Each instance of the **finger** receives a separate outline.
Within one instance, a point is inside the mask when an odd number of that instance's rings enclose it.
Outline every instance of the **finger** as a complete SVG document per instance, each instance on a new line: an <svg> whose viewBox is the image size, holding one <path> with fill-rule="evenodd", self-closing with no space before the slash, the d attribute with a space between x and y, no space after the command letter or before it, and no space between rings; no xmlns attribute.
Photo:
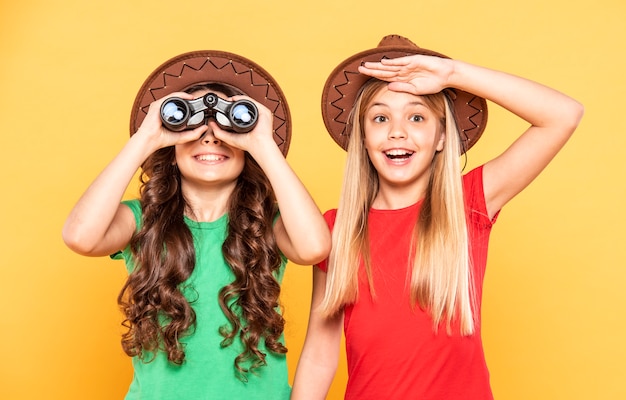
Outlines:
<svg viewBox="0 0 626 400"><path fill-rule="evenodd" d="M167 95L162 98L164 100L168 98L175 97L177 97L182 98L187 100L191 100L195 98L194 95L191 94L186 92L174 92Z"/></svg>
<svg viewBox="0 0 626 400"><path fill-rule="evenodd" d="M214 137L219 140L223 141L229 144L231 144L233 140L233 135L239 135L230 132L223 129L213 120L209 120L209 125Z"/></svg>
<svg viewBox="0 0 626 400"><path fill-rule="evenodd" d="M405 56L403 57L393 58L389 59L383 58L385 59L381 59L380 63L386 66L405 66L411 63L415 56Z"/></svg>
<svg viewBox="0 0 626 400"><path fill-rule="evenodd" d="M176 135L176 142L179 144L185 143L197 140L201 138L208 130L208 125L202 125L192 130L185 130L175 133L171 133L172 135Z"/></svg>
<svg viewBox="0 0 626 400"><path fill-rule="evenodd" d="M400 92L404 92L412 94L418 94L417 88L412 84L407 82L397 81L389 83L388 88L391 91Z"/></svg>
<svg viewBox="0 0 626 400"><path fill-rule="evenodd" d="M384 80L390 79L395 77L398 75L398 71L392 71L380 69L373 69L362 66L359 66L358 69L360 73L373 77Z"/></svg>
<svg viewBox="0 0 626 400"><path fill-rule="evenodd" d="M364 68L370 70L394 71L399 71L401 68L401 66L389 65L385 65L379 62L367 62L358 68Z"/></svg>
<svg viewBox="0 0 626 400"><path fill-rule="evenodd" d="M186 100L193 100L194 96L188 93L184 92L173 92L163 97L158 99L151 103L151 107L158 108L166 101L171 98L176 97Z"/></svg>
<svg viewBox="0 0 626 400"><path fill-rule="evenodd" d="M191 131L195 137L195 138L199 138L205 134L208 130L209 129L208 125L202 125L196 128Z"/></svg>
<svg viewBox="0 0 626 400"><path fill-rule="evenodd" d="M235 96L228 97L227 100L232 101L244 100L248 100L254 102L255 102L254 99L251 98L245 95L233 95Z"/></svg>

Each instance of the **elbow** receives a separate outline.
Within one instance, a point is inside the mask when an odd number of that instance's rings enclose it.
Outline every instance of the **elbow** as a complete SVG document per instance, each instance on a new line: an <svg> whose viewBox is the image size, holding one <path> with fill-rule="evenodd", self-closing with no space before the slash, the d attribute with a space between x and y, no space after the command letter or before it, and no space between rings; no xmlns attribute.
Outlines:
<svg viewBox="0 0 626 400"><path fill-rule="evenodd" d="M304 250L297 253L299 254L289 258L292 261L301 265L316 265L327 258L331 249L331 242L330 235L327 237L317 238L316 240L310 239L307 243Z"/></svg>
<svg viewBox="0 0 626 400"><path fill-rule="evenodd" d="M81 255L89 256L93 250L95 246L89 243L89 242L83 233L81 233L81 230L71 225L67 224L63 227L62 234L62 238L66 246L71 250Z"/></svg>
<svg viewBox="0 0 626 400"><path fill-rule="evenodd" d="M585 110L583 105L576 100L572 100L572 104L569 108L568 118L564 120L568 123L571 133L572 133L576 130L582 119L584 115Z"/></svg>
<svg viewBox="0 0 626 400"><path fill-rule="evenodd" d="M584 115L585 110L583 104L580 103L576 101L576 107L575 105L573 112L574 116L573 118L575 122L575 127L577 127L582 119Z"/></svg>
<svg viewBox="0 0 626 400"><path fill-rule="evenodd" d="M584 114L584 105L573 99L571 99L567 104L563 104L558 113L553 116L554 118L550 124L554 130L554 134L558 134L559 140L559 145L562 146L569 140L578 127Z"/></svg>
<svg viewBox="0 0 626 400"><path fill-rule="evenodd" d="M331 248L331 238L329 234L321 238L311 245L307 251L306 258L307 258L306 263L308 265L315 265L328 258Z"/></svg>

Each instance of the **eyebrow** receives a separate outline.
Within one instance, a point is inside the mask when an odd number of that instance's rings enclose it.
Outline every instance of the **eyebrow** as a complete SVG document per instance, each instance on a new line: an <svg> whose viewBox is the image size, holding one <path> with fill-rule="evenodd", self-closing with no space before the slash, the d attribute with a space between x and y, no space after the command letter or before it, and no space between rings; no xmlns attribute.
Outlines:
<svg viewBox="0 0 626 400"><path fill-rule="evenodd" d="M427 108L429 107L423 102L421 101L413 101L406 104L408 106L421 106ZM390 108L388 104L380 102L375 102L377 103L373 103L367 108L370 109L379 106L379 107L383 107Z"/></svg>

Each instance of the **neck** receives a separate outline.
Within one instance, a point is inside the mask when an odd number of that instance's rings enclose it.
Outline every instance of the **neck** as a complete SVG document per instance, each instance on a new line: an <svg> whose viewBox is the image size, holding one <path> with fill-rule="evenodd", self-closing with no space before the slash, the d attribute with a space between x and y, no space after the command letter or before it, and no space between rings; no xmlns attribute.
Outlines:
<svg viewBox="0 0 626 400"><path fill-rule="evenodd" d="M198 222L211 222L216 220L223 216L228 211L228 204L235 187L234 181L232 184L218 187L204 187L200 189L192 188L183 186L183 192L187 205L185 213L191 219Z"/></svg>
<svg viewBox="0 0 626 400"><path fill-rule="evenodd" d="M389 210L399 209L408 207L416 203L423 198L426 192L427 183L417 183L413 185L392 185L381 183L379 187L379 190L373 202L372 207L376 209Z"/></svg>

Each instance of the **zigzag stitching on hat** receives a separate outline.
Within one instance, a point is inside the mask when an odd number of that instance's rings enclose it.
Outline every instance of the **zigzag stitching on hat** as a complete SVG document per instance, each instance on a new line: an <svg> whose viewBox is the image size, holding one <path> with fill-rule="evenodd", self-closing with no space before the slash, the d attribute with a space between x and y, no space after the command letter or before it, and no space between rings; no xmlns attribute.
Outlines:
<svg viewBox="0 0 626 400"><path fill-rule="evenodd" d="M254 70L248 67L245 71L237 71L233 62L229 62L220 67L211 60L207 58L207 59L199 68L195 68L183 62L181 69L178 73L171 73L163 72L162 77L163 81L160 87L149 89L154 101L156 99L152 92L165 88L167 85L167 77L180 78L185 73L185 69L190 69L197 72L201 71L206 66L207 62L214 66L217 71L225 68L230 65L234 73L237 75L249 74L249 77L251 85L257 87L266 87L265 98L272 102L276 103L276 107L272 111L276 111L280 104L280 100L269 97L270 90L269 89L271 85L268 83L259 84L254 82L252 71Z"/></svg>
<svg viewBox="0 0 626 400"><path fill-rule="evenodd" d="M275 131L283 127L287 123L286 119L280 117L275 114L281 103L280 99L275 99L269 96L271 84L267 83L261 84L254 83L252 69L250 68L241 72L237 71L232 61L230 61L220 67L209 58L207 58L203 64L199 68L195 68L184 62L179 72L175 74L171 73L163 72L161 76L162 78L162 86L155 88L150 88L149 90L153 100L157 100L154 92L167 87L167 77L176 78L180 78L185 73L185 69L189 69L196 72L202 71L208 62L217 70L223 69L227 66L230 65L233 71L236 75L249 74L249 77L251 85L257 87L261 87L265 86L266 88L264 97L269 101L275 103L275 107L271 110L275 118L281 121L280 125L275 130ZM146 115L150 105L141 107L141 111ZM278 136L284 141L286 140L278 134Z"/></svg>
<svg viewBox="0 0 626 400"><path fill-rule="evenodd" d="M471 100L466 103L469 107L475 110L476 112L468 117L469 122L474 126L472 128L464 129L463 130L464 133L468 131L470 131L479 128L479 125L473 121L473 117L474 118L482 112L482 108L474 106L472 103L479 99L478 96L474 96Z"/></svg>
<svg viewBox="0 0 626 400"><path fill-rule="evenodd" d="M341 107L337 106L336 103L344 99L344 94L341 90L341 87L348 85L350 81L348 74L355 75L359 75L359 72L343 71L344 82L336 85L333 85L333 89L339 94L338 98L330 102L330 105L337 109L338 112L334 118L333 116L333 121L338 122L344 124L344 127L341 133L342 136L346 134L347 121L343 122L338 120L338 118L343 115L345 110Z"/></svg>
<svg viewBox="0 0 626 400"><path fill-rule="evenodd" d="M231 61L226 64L222 67L218 67L211 59L207 60L217 69L220 70L224 68L229 64L236 75L241 75L248 74L251 86L258 87L264 87L266 88L264 97L268 100L276 104L274 108L271 110L273 113L277 110L281 103L279 99L275 99L269 96L270 92L270 85L268 82L259 84L254 82L254 74L251 72L255 71L251 68L246 66L247 70L239 71L235 68L235 64ZM266 77L263 78L267 79Z"/></svg>
<svg viewBox="0 0 626 400"><path fill-rule="evenodd" d="M233 71L238 75L248 74L249 76L251 86L256 87L265 87L265 93L264 97L269 101L276 105L270 110L273 114L273 117L281 121L280 125L273 131L275 132L285 125L287 121L276 114L276 110L280 107L281 102L279 99L275 99L269 96L270 92L270 84L266 83L258 84L254 82L254 75L251 68L241 72L237 71L233 63L229 63L232 67ZM284 142L284 138L277 134Z"/></svg>
<svg viewBox="0 0 626 400"><path fill-rule="evenodd" d="M161 75L162 82L160 87L154 87L149 89L150 93L154 102L158 98L154 94L154 92L158 91L166 87L167 87L167 81L168 77L175 78L180 78L184 73L186 68L196 72L201 71L206 64L206 61L201 67L197 69L192 67L185 63L184 62L178 73L173 73L163 72Z"/></svg>
<svg viewBox="0 0 626 400"><path fill-rule="evenodd" d="M233 72L237 75L241 75L248 74L251 86L256 87L265 87L265 93L264 97L269 101L275 103L275 107L271 110L275 118L281 121L280 125L274 130L275 134L278 129L279 129L286 124L286 120L280 117L275 114L281 103L280 99L275 99L269 96L270 92L270 84L266 83L258 84L254 82L254 74L252 73L253 69L247 67L247 70L239 71L235 68L235 64L231 60L227 63L220 67L214 63L210 58L206 60L213 65L216 70L220 70L230 66ZM285 140L284 138L277 134L284 142ZM201 68L202 69L206 63L206 61Z"/></svg>

